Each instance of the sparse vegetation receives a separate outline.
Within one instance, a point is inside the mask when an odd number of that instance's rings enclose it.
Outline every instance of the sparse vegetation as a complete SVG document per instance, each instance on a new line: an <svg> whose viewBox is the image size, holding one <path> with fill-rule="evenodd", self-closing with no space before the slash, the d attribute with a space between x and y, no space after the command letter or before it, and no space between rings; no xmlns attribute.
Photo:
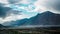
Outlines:
<svg viewBox="0 0 60 34"><path fill-rule="evenodd" d="M58 32L56 32L48 31L43 29L0 29L0 34L53 34Z"/></svg>

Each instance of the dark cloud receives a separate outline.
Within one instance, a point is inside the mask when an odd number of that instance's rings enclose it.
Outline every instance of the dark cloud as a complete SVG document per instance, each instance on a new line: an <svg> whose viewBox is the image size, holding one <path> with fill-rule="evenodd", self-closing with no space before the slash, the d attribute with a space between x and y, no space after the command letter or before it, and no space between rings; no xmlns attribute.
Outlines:
<svg viewBox="0 0 60 34"><path fill-rule="evenodd" d="M4 5L0 3L0 17L5 17L8 11L12 9L8 7L4 7Z"/></svg>
<svg viewBox="0 0 60 34"><path fill-rule="evenodd" d="M9 0L7 1L11 4L14 4L20 2L22 0Z"/></svg>
<svg viewBox="0 0 60 34"><path fill-rule="evenodd" d="M60 11L60 2L57 2L56 4L55 2L55 5L52 6L55 7L56 10Z"/></svg>
<svg viewBox="0 0 60 34"><path fill-rule="evenodd" d="M51 8L49 9L53 8L52 9L57 11L58 13L60 10L60 0L49 0L49 2L48 0L46 4L47 8Z"/></svg>

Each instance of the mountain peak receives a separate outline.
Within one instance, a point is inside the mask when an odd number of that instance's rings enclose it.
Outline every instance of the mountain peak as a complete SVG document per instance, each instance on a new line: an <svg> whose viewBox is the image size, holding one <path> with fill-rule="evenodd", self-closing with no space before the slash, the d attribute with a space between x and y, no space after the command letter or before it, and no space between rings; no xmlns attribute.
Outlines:
<svg viewBox="0 0 60 34"><path fill-rule="evenodd" d="M49 11L46 11L42 13L38 13L37 16L42 15L53 15L55 14Z"/></svg>
<svg viewBox="0 0 60 34"><path fill-rule="evenodd" d="M55 14L50 11L46 11L43 13L48 14Z"/></svg>

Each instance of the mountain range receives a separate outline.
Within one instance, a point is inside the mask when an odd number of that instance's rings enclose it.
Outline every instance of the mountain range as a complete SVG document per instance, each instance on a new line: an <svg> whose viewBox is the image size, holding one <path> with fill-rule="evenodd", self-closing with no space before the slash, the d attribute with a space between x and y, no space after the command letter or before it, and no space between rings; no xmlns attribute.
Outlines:
<svg viewBox="0 0 60 34"><path fill-rule="evenodd" d="M32 23L30 24L35 25L60 25L60 14L55 14L49 11L39 14L37 14L37 15L31 18L30 19Z"/></svg>
<svg viewBox="0 0 60 34"><path fill-rule="evenodd" d="M1 24L0 25L0 29L5 28L7 28Z"/></svg>
<svg viewBox="0 0 60 34"><path fill-rule="evenodd" d="M60 25L60 14L56 14L49 11L47 11L43 13L38 13L36 16L32 17L29 19L26 18L21 20L13 21L12 21L8 23L9 22L4 23L5 26L16 26L29 25Z"/></svg>

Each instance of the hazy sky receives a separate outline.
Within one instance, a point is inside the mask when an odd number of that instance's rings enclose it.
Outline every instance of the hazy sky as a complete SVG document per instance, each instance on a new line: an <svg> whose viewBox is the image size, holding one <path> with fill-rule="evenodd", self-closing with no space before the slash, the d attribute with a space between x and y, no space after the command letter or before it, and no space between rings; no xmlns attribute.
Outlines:
<svg viewBox="0 0 60 34"><path fill-rule="evenodd" d="M46 11L50 11L54 13L60 14L60 0L0 0L0 23L11 22L9 21L14 21L26 18L29 18L34 16L38 14L39 13L45 12ZM3 17L3 18L2 19L2 17ZM14 17L14 18L13 19L13 17Z"/></svg>

